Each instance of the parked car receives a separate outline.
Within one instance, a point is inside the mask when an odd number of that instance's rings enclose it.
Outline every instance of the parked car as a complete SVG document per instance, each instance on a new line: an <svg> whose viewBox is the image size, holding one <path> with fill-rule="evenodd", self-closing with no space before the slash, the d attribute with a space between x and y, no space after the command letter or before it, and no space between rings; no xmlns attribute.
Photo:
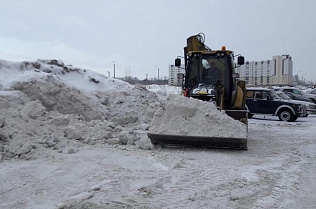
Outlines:
<svg viewBox="0 0 316 209"><path fill-rule="evenodd" d="M312 102L310 98L303 97L302 95L295 94L291 92L287 92L277 91L278 94L278 92L286 94L290 99L295 100L303 101L308 102Z"/></svg>
<svg viewBox="0 0 316 209"><path fill-rule="evenodd" d="M316 89L312 88L310 88L305 90L304 89L305 93L316 95Z"/></svg>
<svg viewBox="0 0 316 209"><path fill-rule="evenodd" d="M278 91L276 92L279 97L284 100L291 101L295 103L297 103L305 105L307 109L307 114L316 114L316 104L314 103L309 102L302 100L304 101L298 100L294 100L290 97L287 95L292 95L293 97L293 94L289 92L286 93Z"/></svg>
<svg viewBox="0 0 316 209"><path fill-rule="evenodd" d="M316 103L316 95L306 93L303 91L294 87L278 87L273 89L276 91L289 92L290 92L303 98L307 99L311 102Z"/></svg>
<svg viewBox="0 0 316 209"><path fill-rule="evenodd" d="M246 104L250 115L257 114L266 114L273 115L277 116L280 120L285 121L291 122L295 121L299 117L305 117L307 114L306 106L302 104L293 102L292 101L282 100L276 93L273 89L261 88L246 88Z"/></svg>

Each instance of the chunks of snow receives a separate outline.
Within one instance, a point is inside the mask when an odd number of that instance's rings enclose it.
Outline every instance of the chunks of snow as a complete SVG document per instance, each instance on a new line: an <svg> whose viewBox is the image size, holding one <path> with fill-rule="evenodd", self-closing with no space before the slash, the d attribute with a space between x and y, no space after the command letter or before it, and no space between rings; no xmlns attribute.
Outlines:
<svg viewBox="0 0 316 209"><path fill-rule="evenodd" d="M38 63L39 62L45 63L49 65L54 65L59 67L63 67L65 66L62 60L55 60L57 59L50 60L38 59Z"/></svg>
<svg viewBox="0 0 316 209"><path fill-rule="evenodd" d="M156 95L140 85L134 86L119 80L107 78L91 71L64 65L61 61L43 61L15 63L0 60L0 152L1 160L14 158L25 159L35 159L52 150L61 153L71 154L81 149L85 144L98 146L111 145L135 145L143 135L142 131L148 129L150 121L160 104ZM150 145L143 145L139 148L147 149Z"/></svg>
<svg viewBox="0 0 316 209"><path fill-rule="evenodd" d="M28 118L35 119L39 118L40 116L44 114L46 108L43 106L39 100L34 100L36 101L32 101L24 105L24 106L21 111L22 117L26 120L28 120Z"/></svg>
<svg viewBox="0 0 316 209"><path fill-rule="evenodd" d="M153 149L153 146L150 140L147 136L142 136L142 137L138 142L137 140L136 146L140 148L140 149L147 150Z"/></svg>

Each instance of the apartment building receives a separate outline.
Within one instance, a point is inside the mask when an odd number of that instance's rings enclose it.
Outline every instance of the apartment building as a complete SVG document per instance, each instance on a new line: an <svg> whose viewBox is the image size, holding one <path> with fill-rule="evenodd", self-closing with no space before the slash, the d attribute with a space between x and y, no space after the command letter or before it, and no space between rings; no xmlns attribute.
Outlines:
<svg viewBox="0 0 316 209"><path fill-rule="evenodd" d="M282 85L287 84L292 85L293 83L293 63L292 58L288 55L284 55L280 56L273 56L273 60L275 60L275 70L273 78L273 82L275 85L280 84Z"/></svg>
<svg viewBox="0 0 316 209"><path fill-rule="evenodd" d="M281 85L293 85L293 64L291 56L287 55L281 55L283 56L277 55L279 56L273 56L272 60L246 62L244 65L237 68L236 72L240 74L240 78L246 81L247 86L258 86Z"/></svg>
<svg viewBox="0 0 316 209"><path fill-rule="evenodd" d="M180 73L185 74L185 67L183 63L180 67L178 67L174 65L169 65L169 76L168 85L181 86L182 82L182 79L178 77L179 72Z"/></svg>

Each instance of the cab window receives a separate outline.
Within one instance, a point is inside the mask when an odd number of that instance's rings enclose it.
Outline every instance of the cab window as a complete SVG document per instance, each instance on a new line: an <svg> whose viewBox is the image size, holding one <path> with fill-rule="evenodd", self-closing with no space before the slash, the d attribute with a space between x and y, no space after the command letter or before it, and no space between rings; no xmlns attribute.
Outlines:
<svg viewBox="0 0 316 209"><path fill-rule="evenodd" d="M254 94L254 91L247 91L246 94L246 98L253 98Z"/></svg>
<svg viewBox="0 0 316 209"><path fill-rule="evenodd" d="M255 91L255 99L262 99L262 92L260 91Z"/></svg>

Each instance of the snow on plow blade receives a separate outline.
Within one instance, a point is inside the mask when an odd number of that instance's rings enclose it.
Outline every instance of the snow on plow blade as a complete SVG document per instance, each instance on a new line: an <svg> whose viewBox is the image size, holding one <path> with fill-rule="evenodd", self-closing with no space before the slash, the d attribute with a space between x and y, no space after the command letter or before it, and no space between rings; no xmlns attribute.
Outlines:
<svg viewBox="0 0 316 209"><path fill-rule="evenodd" d="M153 144L176 145L183 145L224 148L247 149L247 110L238 110L234 111L230 110L226 111L220 111L213 103L186 97L173 95L166 98L163 102L160 108L157 109L152 120L150 130L149 128L148 136Z"/></svg>
<svg viewBox="0 0 316 209"><path fill-rule="evenodd" d="M231 149L236 149L247 150L247 138L240 138L216 137L194 136L170 135L165 135L148 133L148 136L153 144L156 145L180 145L198 147L220 148Z"/></svg>

